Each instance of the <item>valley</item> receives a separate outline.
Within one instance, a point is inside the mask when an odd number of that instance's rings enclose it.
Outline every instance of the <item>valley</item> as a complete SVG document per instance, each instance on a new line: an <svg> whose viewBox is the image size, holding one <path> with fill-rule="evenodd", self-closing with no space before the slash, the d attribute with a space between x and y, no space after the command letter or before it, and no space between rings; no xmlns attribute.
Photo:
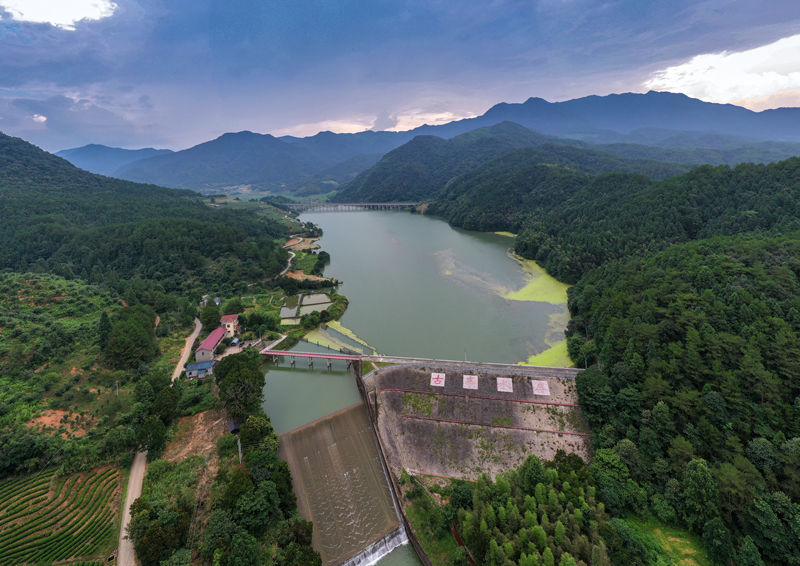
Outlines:
<svg viewBox="0 0 800 566"><path fill-rule="evenodd" d="M800 165L793 142L744 141L733 135L641 129L570 136L562 125L540 133L502 119L467 132L465 124L417 130L450 134L296 138L227 133L219 143L127 162L134 178L183 187L177 190L94 175L10 136L0 137L0 202L4 211L0 312L0 450L9 520L0 534L19 546L0 549L10 562L76 564L114 558L125 477L135 453L147 453L148 469L127 532L140 564L150 564L415 565L715 564L758 557L764 565L790 564L799 551L792 529L800 513L800 381L800 253L798 249ZM183 344L209 358L213 376L178 375ZM103 486L59 504L61 485L95 485ZM195 164L204 161L201 187L170 163ZM136 156L92 149L110 164ZM82 531L71 522L79 511L92 519ZM196 316L202 323L201 336L189 341ZM324 357L342 351L358 365ZM334 180L324 171L347 161ZM193 424L208 431L202 440L189 429ZM52 531L37 531L42 514ZM331 180L335 191L315 193Z"/></svg>

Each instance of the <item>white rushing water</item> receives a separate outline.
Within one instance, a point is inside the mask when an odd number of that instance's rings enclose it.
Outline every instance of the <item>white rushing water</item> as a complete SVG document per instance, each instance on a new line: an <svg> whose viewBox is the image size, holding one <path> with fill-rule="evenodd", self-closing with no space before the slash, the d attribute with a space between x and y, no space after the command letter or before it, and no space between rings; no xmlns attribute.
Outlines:
<svg viewBox="0 0 800 566"><path fill-rule="evenodd" d="M399 546L408 543L408 539L404 527L401 525L398 529L366 548L358 554L343 564L342 566L373 566Z"/></svg>

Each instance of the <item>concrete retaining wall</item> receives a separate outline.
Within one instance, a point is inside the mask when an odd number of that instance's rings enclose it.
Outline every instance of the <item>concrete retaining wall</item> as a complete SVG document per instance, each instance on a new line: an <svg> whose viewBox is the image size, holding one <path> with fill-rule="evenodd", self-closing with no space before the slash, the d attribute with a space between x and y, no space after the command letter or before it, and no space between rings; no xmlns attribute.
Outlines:
<svg viewBox="0 0 800 566"><path fill-rule="evenodd" d="M451 466L447 461L434 462L424 457L416 460L415 469L420 472L467 478L479 474L473 468L470 474L456 468L459 458L467 460L475 442L495 442L501 438L508 448L517 451L526 444L533 453L554 452L559 447L586 455L586 442L582 437L576 436L538 434L519 430L477 427L479 439L463 425L410 419L398 419L399 410L411 413L408 406L403 407L403 391L380 391L384 389L403 389L423 392L408 395L421 397L424 403L431 399L429 418L444 417L454 410L460 417L489 425L493 420L516 425L534 425L541 416L551 419L546 425L564 424L557 413L576 409L557 406L546 406L518 403L508 403L510 399L544 400L559 403L578 402L573 378L582 370L563 368L549 368L503 364L486 364L466 362L368 356L362 360L400 364L373 371L355 381L365 401L383 467L387 470L390 486L410 542L425 566L433 566L416 538L403 506L401 491L396 479L404 467L411 468L406 461L411 451L418 456L429 456L433 453L432 442L435 434L448 436L453 445ZM529 382L532 378L548 381L552 395L548 398L534 396ZM504 470L519 463L529 452L506 456L496 464ZM462 390L463 374L479 375L479 391ZM497 375L513 378L514 393L497 392ZM448 375L445 388L430 387L430 372L442 372ZM470 394L497 398L478 400L429 395L425 393ZM428 406L424 405L420 414L428 414ZM439 398L446 401L440 406Z"/></svg>

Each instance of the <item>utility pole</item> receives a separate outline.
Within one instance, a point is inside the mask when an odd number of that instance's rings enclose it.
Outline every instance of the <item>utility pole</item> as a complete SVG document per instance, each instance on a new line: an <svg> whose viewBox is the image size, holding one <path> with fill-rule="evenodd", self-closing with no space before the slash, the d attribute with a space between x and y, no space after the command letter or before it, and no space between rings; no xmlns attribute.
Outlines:
<svg viewBox="0 0 800 566"><path fill-rule="evenodd" d="M237 441L238 449L239 461L241 465L242 459L242 454L240 438L237 434Z"/></svg>
<svg viewBox="0 0 800 566"><path fill-rule="evenodd" d="M119 380L116 380L116 395L118 398L119 390Z"/></svg>

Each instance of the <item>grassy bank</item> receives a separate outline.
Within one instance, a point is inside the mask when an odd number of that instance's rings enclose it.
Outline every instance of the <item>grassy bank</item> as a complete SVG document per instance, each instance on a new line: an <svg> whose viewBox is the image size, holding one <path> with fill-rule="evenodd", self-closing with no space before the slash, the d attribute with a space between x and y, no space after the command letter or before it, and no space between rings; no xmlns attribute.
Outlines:
<svg viewBox="0 0 800 566"><path fill-rule="evenodd" d="M662 551L659 557L664 564L674 564L684 566L713 566L709 559L703 547L701 537L690 533L686 530L678 527L667 525L652 517L646 521L632 515L625 520L628 525L646 537L652 538L658 545Z"/></svg>
<svg viewBox="0 0 800 566"><path fill-rule="evenodd" d="M431 493L422 485L421 480L403 471L400 481L403 498L402 504L411 524L414 536L423 548L424 552L434 566L445 566L451 564L451 558L459 552L459 546L449 528L449 522L443 517L442 508Z"/></svg>

